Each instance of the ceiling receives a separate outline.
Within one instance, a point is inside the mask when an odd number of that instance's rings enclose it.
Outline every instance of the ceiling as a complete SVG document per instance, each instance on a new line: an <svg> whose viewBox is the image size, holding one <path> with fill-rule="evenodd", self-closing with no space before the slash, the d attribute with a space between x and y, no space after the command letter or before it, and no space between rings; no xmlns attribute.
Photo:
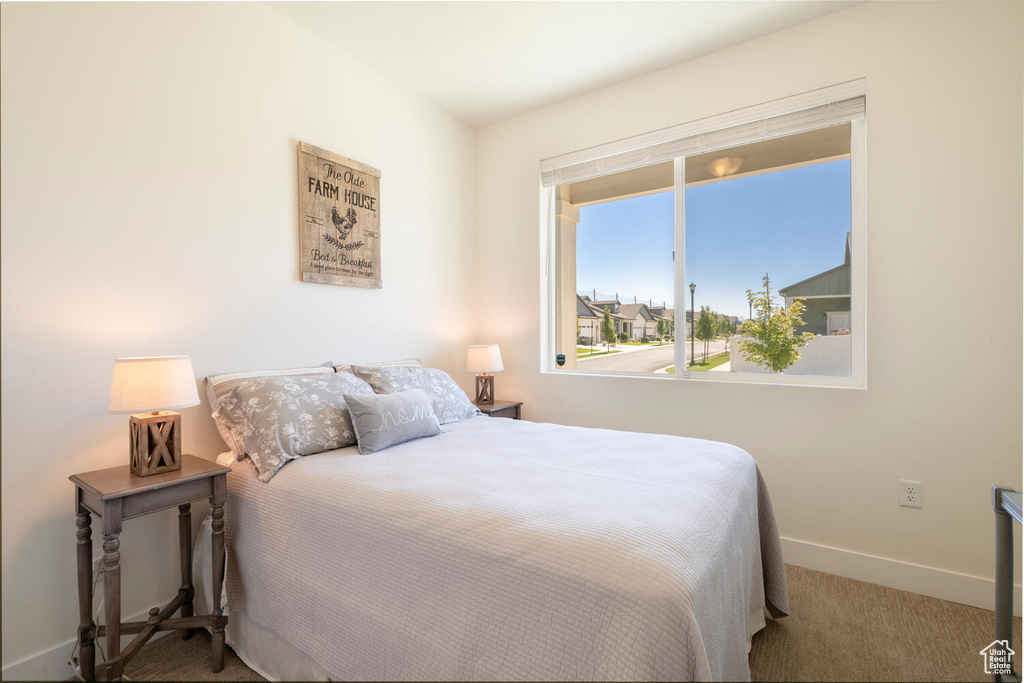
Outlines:
<svg viewBox="0 0 1024 683"><path fill-rule="evenodd" d="M525 2L268 2L274 9L472 126L481 126L651 72L859 4L853 1L827 0L563 1Z"/></svg>

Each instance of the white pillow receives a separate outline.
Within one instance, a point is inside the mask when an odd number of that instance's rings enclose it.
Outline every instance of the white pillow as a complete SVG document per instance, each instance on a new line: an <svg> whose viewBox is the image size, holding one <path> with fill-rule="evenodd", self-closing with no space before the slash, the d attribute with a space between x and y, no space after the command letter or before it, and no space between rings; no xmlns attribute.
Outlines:
<svg viewBox="0 0 1024 683"><path fill-rule="evenodd" d="M207 377L207 396L213 418L216 424L218 431L227 445L239 460L246 454L239 438L235 435L230 422L221 418L218 412L221 404L221 399L229 393L243 381L255 378L294 375L334 374L333 364L329 362L320 366L275 370L250 371L216 374Z"/></svg>

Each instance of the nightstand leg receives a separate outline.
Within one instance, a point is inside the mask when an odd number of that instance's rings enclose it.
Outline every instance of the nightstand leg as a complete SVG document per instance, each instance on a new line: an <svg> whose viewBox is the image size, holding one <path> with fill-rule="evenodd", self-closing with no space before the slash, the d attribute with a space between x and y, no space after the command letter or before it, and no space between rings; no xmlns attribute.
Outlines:
<svg viewBox="0 0 1024 683"><path fill-rule="evenodd" d="M192 539L190 503L179 505L179 534L181 573L182 581L181 592L185 593L185 599L180 611L181 617L188 618L194 616L194 592L192 570ZM189 639L193 634L193 629L183 629L181 635L183 640Z"/></svg>
<svg viewBox="0 0 1024 683"><path fill-rule="evenodd" d="M78 586L80 619L79 636L81 675L86 681L95 680L95 625L92 614L93 595L92 548L91 516L88 510L79 505L76 522L78 544L77 553Z"/></svg>
<svg viewBox="0 0 1024 683"><path fill-rule="evenodd" d="M218 477L214 482L214 493L211 499L211 507L213 595L213 614L215 618L220 617L222 612L221 605L221 598L225 565L224 522L224 504L226 496L226 482L225 477ZM225 638L223 620L216 621L212 630L212 643L213 671L218 674L223 668Z"/></svg>
<svg viewBox="0 0 1024 683"><path fill-rule="evenodd" d="M120 602L121 596L119 554L119 533L105 533L103 546L104 552L104 587L106 650L106 679L110 681L122 681L123 665L120 654L120 633L121 615Z"/></svg>

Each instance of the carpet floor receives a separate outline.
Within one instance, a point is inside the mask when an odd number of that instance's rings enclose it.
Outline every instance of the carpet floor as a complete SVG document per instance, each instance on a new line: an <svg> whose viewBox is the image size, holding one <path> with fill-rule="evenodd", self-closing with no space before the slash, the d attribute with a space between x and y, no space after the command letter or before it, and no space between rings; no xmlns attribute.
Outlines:
<svg viewBox="0 0 1024 683"><path fill-rule="evenodd" d="M788 565L791 617L769 624L754 636L750 658L753 681L989 681L979 651L993 640L994 614L989 611ZM264 681L228 647L223 672L211 674L210 636L203 630L186 642L171 634L147 645L124 671L132 680L231 681ZM1014 619L1014 651L1021 653L1021 619Z"/></svg>
<svg viewBox="0 0 1024 683"><path fill-rule="evenodd" d="M769 624L753 638L750 660L753 681L991 681L991 675L985 675L980 651L994 640L994 612L788 565L786 571L790 595L791 616ZM1013 651L1021 653L1021 618L1014 618Z"/></svg>

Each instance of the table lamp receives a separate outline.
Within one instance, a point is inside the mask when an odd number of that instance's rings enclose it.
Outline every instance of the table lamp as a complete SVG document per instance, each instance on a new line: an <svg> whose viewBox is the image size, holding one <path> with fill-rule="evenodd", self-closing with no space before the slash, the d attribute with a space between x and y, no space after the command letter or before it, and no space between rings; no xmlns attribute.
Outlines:
<svg viewBox="0 0 1024 683"><path fill-rule="evenodd" d="M190 357L183 355L133 358L120 358L115 360L108 411L116 413L135 413L130 416L130 471L137 476L142 477L181 469L181 415L174 410L200 404Z"/></svg>
<svg viewBox="0 0 1024 683"><path fill-rule="evenodd" d="M483 404L494 404L494 377L492 373L504 370L503 366L499 346L495 345L478 345L470 346L468 350L467 371L476 373L476 403Z"/></svg>

